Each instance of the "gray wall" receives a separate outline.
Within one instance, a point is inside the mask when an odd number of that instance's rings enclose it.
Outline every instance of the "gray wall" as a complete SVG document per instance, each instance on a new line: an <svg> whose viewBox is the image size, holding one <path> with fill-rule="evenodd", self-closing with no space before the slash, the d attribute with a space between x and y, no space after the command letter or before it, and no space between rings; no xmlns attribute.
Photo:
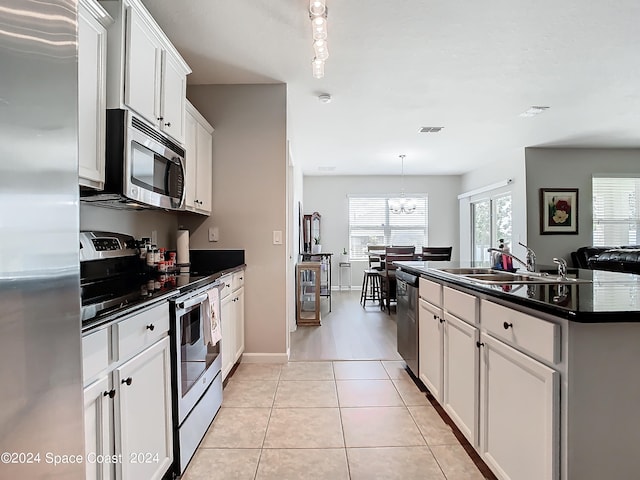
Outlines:
<svg viewBox="0 0 640 480"><path fill-rule="evenodd" d="M616 174L640 174L640 149L582 149L560 148L525 148L526 163L527 223L529 244L537 253L538 263L552 263L552 258L560 256L564 258L570 263L570 253L580 247L592 244L592 174ZM579 188L578 235L540 235L539 216L539 188Z"/></svg>
<svg viewBox="0 0 640 480"><path fill-rule="evenodd" d="M253 356L286 360L288 331L286 319L286 241L286 188L287 165L286 120L286 85L281 84L265 85L201 85L188 87L187 94L190 101L215 129L213 136L213 196L212 213L209 218L187 213L180 215L180 223L190 230L191 249L244 249L247 266L245 286L245 360ZM215 244L208 241L209 227L218 227L220 239ZM273 230L282 231L284 245L272 245Z"/></svg>
<svg viewBox="0 0 640 480"><path fill-rule="evenodd" d="M321 213L321 243L323 252L334 253L332 282L335 287L339 280L338 264L343 248L349 248L348 194L387 194L399 191L402 183L401 176L304 176L303 210L306 215L315 211ZM452 260L459 258L459 235L457 195L460 188L460 176L405 176L404 185L408 196L412 193L427 193L429 204L429 244L433 246L453 246ZM366 261L352 263L352 285L358 286L362 284L363 270L369 266Z"/></svg>

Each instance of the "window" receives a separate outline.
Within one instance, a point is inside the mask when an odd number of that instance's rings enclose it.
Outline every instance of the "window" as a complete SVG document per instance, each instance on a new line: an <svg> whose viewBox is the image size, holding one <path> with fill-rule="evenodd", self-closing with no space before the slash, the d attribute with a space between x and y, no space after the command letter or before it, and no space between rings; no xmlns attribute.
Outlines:
<svg viewBox="0 0 640 480"><path fill-rule="evenodd" d="M486 250L491 247L498 247L498 239L504 239L505 243L512 249L511 194L509 192L496 195L490 198L486 198L471 202L472 234L472 257L473 261L481 261L488 262L490 258L490 254Z"/></svg>
<svg viewBox="0 0 640 480"><path fill-rule="evenodd" d="M638 233L640 225L640 178L632 177L593 177L592 181L593 193L593 246L637 245L640 240Z"/></svg>
<svg viewBox="0 0 640 480"><path fill-rule="evenodd" d="M428 200L426 195L410 197L416 203L416 210L410 214L405 213L393 214L389 208L389 202L398 196L385 195L375 196L355 196L349 196L349 224L350 258L354 260L367 260L367 245L414 245L418 250L424 245L428 245Z"/></svg>

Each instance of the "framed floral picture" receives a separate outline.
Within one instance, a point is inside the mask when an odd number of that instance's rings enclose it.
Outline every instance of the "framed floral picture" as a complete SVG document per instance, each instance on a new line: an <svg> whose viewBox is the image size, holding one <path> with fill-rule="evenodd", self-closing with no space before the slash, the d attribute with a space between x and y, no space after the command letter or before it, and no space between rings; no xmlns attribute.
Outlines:
<svg viewBox="0 0 640 480"><path fill-rule="evenodd" d="M578 189L565 188L559 189L552 189L540 188L540 234L578 234Z"/></svg>

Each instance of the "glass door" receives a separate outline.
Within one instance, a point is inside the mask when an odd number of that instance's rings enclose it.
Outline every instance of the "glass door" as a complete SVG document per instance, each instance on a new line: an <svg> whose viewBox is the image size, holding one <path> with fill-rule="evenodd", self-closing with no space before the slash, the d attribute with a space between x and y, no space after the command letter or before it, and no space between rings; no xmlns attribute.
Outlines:
<svg viewBox="0 0 640 480"><path fill-rule="evenodd" d="M483 262L488 263L490 260L490 254L487 250L492 247L497 247L499 239L503 239L506 245L513 251L512 238L512 222L511 218L512 204L511 193L507 192L490 197L471 202L472 236L472 260L476 262Z"/></svg>

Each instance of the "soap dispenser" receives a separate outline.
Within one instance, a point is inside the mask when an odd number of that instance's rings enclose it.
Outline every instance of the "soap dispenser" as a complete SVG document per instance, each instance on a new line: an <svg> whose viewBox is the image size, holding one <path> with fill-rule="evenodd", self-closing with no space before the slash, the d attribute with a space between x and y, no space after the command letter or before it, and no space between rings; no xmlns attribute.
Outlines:
<svg viewBox="0 0 640 480"><path fill-rule="evenodd" d="M502 266L505 271L513 272L513 268L512 257L509 255L501 255L502 259ZM503 252L508 253L506 254L510 253L510 251L509 247L505 246L502 248Z"/></svg>
<svg viewBox="0 0 640 480"><path fill-rule="evenodd" d="M494 269L503 269L503 255L499 253L494 251L492 254L491 262ZM499 250L504 251L505 245L504 246L504 241L503 239L499 239L499 243L498 248Z"/></svg>

